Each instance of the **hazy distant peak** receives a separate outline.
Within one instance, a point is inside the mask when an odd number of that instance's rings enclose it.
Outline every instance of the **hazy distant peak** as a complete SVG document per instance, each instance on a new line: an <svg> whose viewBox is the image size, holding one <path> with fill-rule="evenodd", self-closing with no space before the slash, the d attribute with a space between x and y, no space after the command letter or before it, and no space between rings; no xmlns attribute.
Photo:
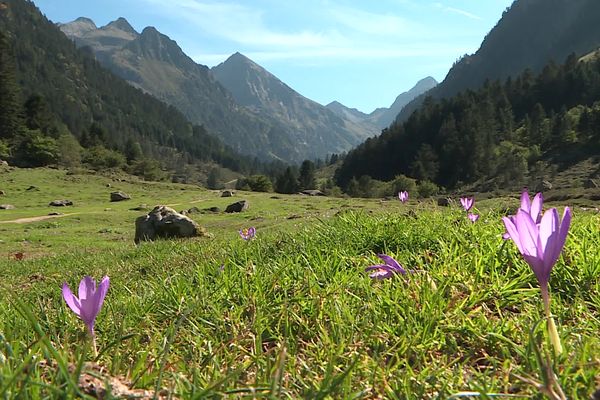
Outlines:
<svg viewBox="0 0 600 400"><path fill-rule="evenodd" d="M424 87L431 88L435 86L439 83L436 79L430 76L427 77L420 80L419 80L413 88L419 90Z"/></svg>
<svg viewBox="0 0 600 400"><path fill-rule="evenodd" d="M85 17L80 17L73 21L74 22L88 24L96 28L96 26L93 20L89 18Z"/></svg>
<svg viewBox="0 0 600 400"><path fill-rule="evenodd" d="M111 28L117 29L125 32L137 35L138 33L130 24L125 18L121 17L120 17L116 20L111 22L102 28L102 29Z"/></svg>

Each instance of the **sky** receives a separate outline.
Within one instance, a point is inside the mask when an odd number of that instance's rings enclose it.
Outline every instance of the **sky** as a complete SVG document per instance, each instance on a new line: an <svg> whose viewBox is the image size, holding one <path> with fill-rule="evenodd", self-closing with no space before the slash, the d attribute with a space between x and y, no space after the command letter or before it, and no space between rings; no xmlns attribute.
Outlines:
<svg viewBox="0 0 600 400"><path fill-rule="evenodd" d="M54 22L69 22L81 16L89 17L100 27L120 17L125 17L138 32L151 25L178 43L185 53L198 63L212 67L224 61L233 53L240 52L265 68L299 93L324 105L336 100L347 106L368 113L379 107L389 107L400 93L407 91L420 79L430 76L441 82L455 61L465 54L473 54L513 0L448 0L444 1L414 0L33 0L43 13Z"/></svg>

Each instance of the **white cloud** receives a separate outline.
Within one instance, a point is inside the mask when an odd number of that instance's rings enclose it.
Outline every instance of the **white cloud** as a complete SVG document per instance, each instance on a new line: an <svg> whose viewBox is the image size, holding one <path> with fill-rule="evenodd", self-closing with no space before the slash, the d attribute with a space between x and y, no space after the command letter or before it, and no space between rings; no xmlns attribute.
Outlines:
<svg viewBox="0 0 600 400"><path fill-rule="evenodd" d="M441 3L437 2L433 4L435 5L434 6L448 12L450 12L464 16L470 19L477 20L481 20L483 19L479 16L464 10L458 8L446 6Z"/></svg>
<svg viewBox="0 0 600 400"><path fill-rule="evenodd" d="M392 36L415 35L418 31L422 31L421 27L409 20L393 14L380 14L368 12L353 8L332 7L330 13L335 20L343 25L348 29L362 33L373 35Z"/></svg>

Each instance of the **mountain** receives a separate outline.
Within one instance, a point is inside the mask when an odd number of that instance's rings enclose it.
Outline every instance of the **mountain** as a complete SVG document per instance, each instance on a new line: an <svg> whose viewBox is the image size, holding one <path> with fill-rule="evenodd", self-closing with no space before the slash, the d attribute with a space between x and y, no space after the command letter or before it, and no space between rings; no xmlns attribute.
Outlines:
<svg viewBox="0 0 600 400"><path fill-rule="evenodd" d="M302 96L265 69L240 53L235 53L224 62L212 68L212 73L223 86L231 92L236 102L259 116L266 118L274 118L285 126L287 131L294 137L298 152L302 154L308 154L312 151L319 157L324 157L328 154L344 152L357 145L369 137L378 133L377 129L368 125L342 118L332 111L321 105Z"/></svg>
<svg viewBox="0 0 600 400"><path fill-rule="evenodd" d="M92 25L87 18L80 18L70 23L59 24L60 29L80 47L89 47L94 53L99 62L132 85L177 108L194 123L202 125L209 131L215 134L237 151L267 159L276 158L286 159L286 148L274 146L273 142L281 141L282 131L274 122L259 119L236 104L231 96L212 76L206 66L197 64L183 52L176 42L152 27L147 27L140 33L136 32L124 18L120 18L100 28L89 29Z"/></svg>
<svg viewBox="0 0 600 400"><path fill-rule="evenodd" d="M356 123L359 123L365 121L369 118L369 115L364 113L360 111L355 108L349 108L337 101L334 101L326 105L326 107L343 118L347 119Z"/></svg>
<svg viewBox="0 0 600 400"><path fill-rule="evenodd" d="M325 106L342 117L357 123L361 123L376 127L380 130L389 127L403 108L411 101L426 92L435 87L438 83L433 77L428 77L421 80L412 88L408 91L398 95L393 104L389 108L381 107L368 114L363 113L353 108L349 108L336 101Z"/></svg>
<svg viewBox="0 0 600 400"><path fill-rule="evenodd" d="M375 132L334 117L329 125L322 122L327 119L318 113L302 114L292 124L287 115L294 112L275 108L271 110L264 108L259 112L257 108L237 101L235 88L226 88L217 80L208 67L196 63L182 51L176 42L152 27L148 27L138 34L123 17L95 30L89 20L80 18L72 22L59 25L60 29L80 47L89 46L102 64L134 86L177 108L192 121L217 134L224 142L240 152L266 159L276 159L293 162L298 162L308 158L325 157L326 154L347 151ZM300 129L302 124L318 126L322 128ZM278 90L278 85L272 85L269 89ZM321 121L312 121L313 117ZM313 102L315 110L318 105ZM301 119L307 120L298 124Z"/></svg>
<svg viewBox="0 0 600 400"><path fill-rule="evenodd" d="M600 2L596 0L517 0L505 11L497 24L484 39L476 54L464 56L451 68L443 82L426 94L436 98L447 98L467 89L479 88L486 80L503 80L511 76L515 77L527 69L537 74L550 60L561 64L571 52L582 56L597 48L600 41ZM399 121L405 121L419 106L424 100L423 95L407 105L399 116Z"/></svg>
<svg viewBox="0 0 600 400"><path fill-rule="evenodd" d="M23 116L27 127L2 134L3 145L9 145L16 152L21 151L31 165L40 164L33 155L42 154L52 163L64 137L74 154L81 152L92 162L106 161L105 168L120 166L126 155L130 163L143 160L157 160L168 166L183 167L186 162L216 162L240 171L243 163L250 164L250 160L245 160L208 133L204 127L192 124L177 110L133 87L101 66L87 50L80 50L52 23L45 18L32 2L17 0L3 0L0 4L0 29L10 50L2 53L12 56L16 78L24 111ZM136 33L121 21L116 21L102 31L117 32L118 40ZM92 21L80 18L70 29L77 32L96 32ZM103 40L104 46L110 47L114 42ZM1 74L0 80L6 79L6 74Z"/></svg>

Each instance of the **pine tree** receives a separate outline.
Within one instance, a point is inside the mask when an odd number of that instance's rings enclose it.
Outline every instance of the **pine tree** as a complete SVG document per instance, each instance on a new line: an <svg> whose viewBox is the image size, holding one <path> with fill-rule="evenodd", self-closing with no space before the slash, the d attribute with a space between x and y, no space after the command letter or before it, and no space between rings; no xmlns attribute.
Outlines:
<svg viewBox="0 0 600 400"><path fill-rule="evenodd" d="M315 172L315 164L309 160L305 160L301 165L300 169L299 182L300 190L309 189L316 189Z"/></svg>
<svg viewBox="0 0 600 400"><path fill-rule="evenodd" d="M19 88L17 85L14 59L7 39L0 31L0 139L10 139L22 132L24 128L21 116L20 95Z"/></svg>

